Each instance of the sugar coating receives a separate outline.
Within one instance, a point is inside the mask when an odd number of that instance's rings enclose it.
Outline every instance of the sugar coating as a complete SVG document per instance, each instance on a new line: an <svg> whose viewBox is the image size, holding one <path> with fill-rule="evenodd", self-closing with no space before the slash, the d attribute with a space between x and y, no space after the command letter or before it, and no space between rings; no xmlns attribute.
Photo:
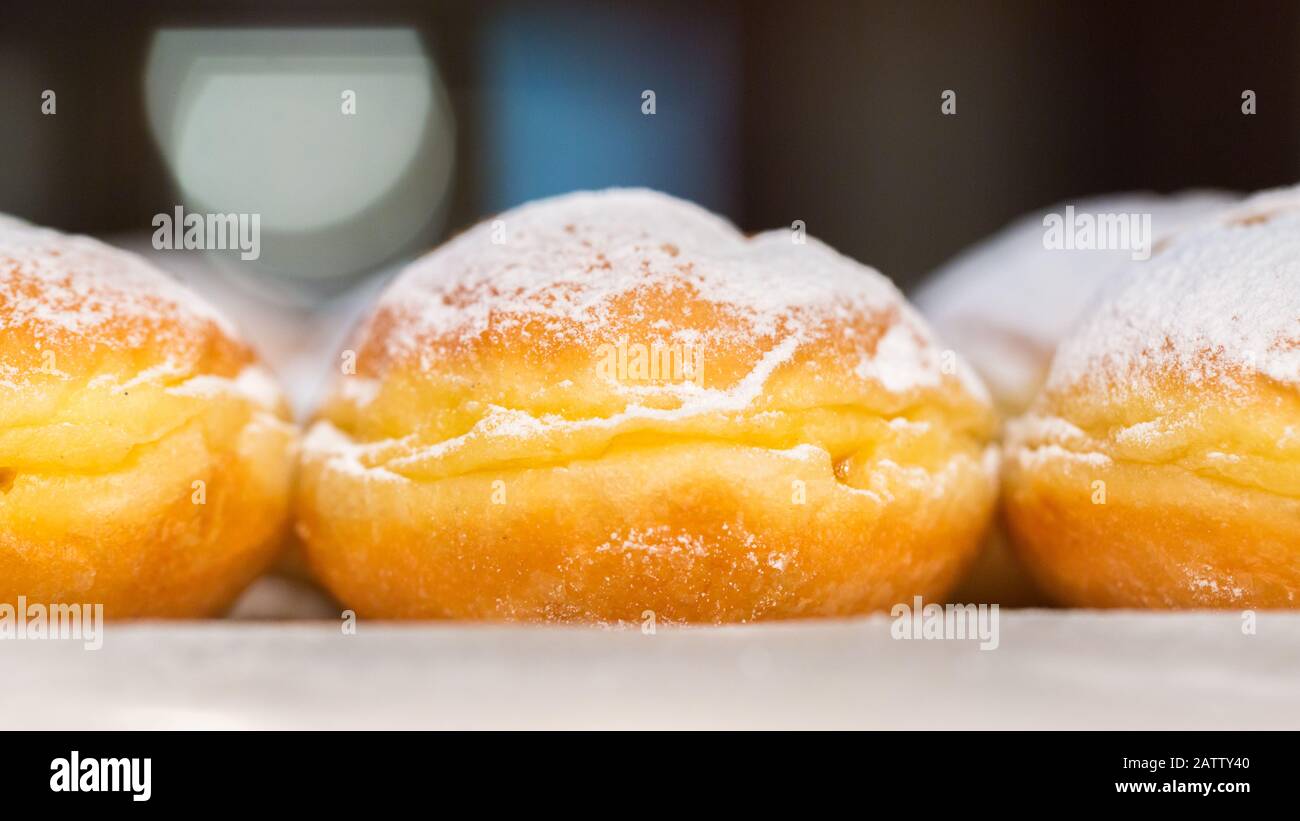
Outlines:
<svg viewBox="0 0 1300 821"><path fill-rule="evenodd" d="M37 339L74 337L108 347L138 347L151 340L165 342L169 336L195 335L214 325L226 336L237 337L230 325L198 296L141 258L84 236L68 235L0 214L0 333L24 329Z"/></svg>
<svg viewBox="0 0 1300 821"><path fill-rule="evenodd" d="M1169 196L1147 193L1116 194L1063 203L1026 215L956 257L935 272L914 297L918 307L943 339L967 356L997 395L1028 398L1037 390L1050 354L1086 313L1108 281L1136 272L1140 267L1131 265L1132 250L1119 249L1093 250L1044 248L1044 216L1063 213L1068 203L1079 213L1150 214L1154 242L1228 207L1236 198L1223 192L1195 191Z"/></svg>
<svg viewBox="0 0 1300 821"><path fill-rule="evenodd" d="M207 398L224 395L234 395L261 406L265 410L275 411L282 401L282 394L278 385L268 370L258 364L245 367L233 378L204 374L191 377L182 383L166 389L171 395Z"/></svg>
<svg viewBox="0 0 1300 821"><path fill-rule="evenodd" d="M393 330L386 342L391 358L427 350L429 340L465 344L488 333L540 327L534 341L539 348L556 343L593 345L605 340L618 300L641 293L687 291L740 321L721 324L705 333L735 337L679 340L707 344L772 338L775 346L803 344L825 329L827 320L851 320L858 316L896 318L876 374L891 392L939 383L941 364L933 335L891 282L875 270L842 255L812 238L797 244L790 230L769 231L748 239L728 222L693 204L647 189L616 189L598 192L580 192L527 204L479 224L408 267L382 299L376 315L390 316ZM680 385L671 388L688 394L696 386ZM649 327L664 325L661 317Z"/></svg>
<svg viewBox="0 0 1300 821"><path fill-rule="evenodd" d="M1059 349L1048 380L1049 391L1090 385L1110 393L1149 390L1152 378L1173 374L1194 384L1206 382L1236 388L1259 374L1291 387L1300 387L1300 187L1266 192L1178 234L1104 301L1098 310Z"/></svg>

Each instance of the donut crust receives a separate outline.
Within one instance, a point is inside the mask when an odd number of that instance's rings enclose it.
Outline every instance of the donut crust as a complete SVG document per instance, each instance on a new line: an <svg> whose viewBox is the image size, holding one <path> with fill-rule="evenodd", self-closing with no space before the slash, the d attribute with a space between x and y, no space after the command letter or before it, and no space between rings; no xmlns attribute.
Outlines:
<svg viewBox="0 0 1300 821"><path fill-rule="evenodd" d="M1060 601L1071 605L1110 608L1294 608L1300 584L1300 501L1207 479L1176 466L1112 464L1094 470L1081 461L1021 468L1018 459L1008 473L1008 524L1037 580ZM1105 482L1108 500L1102 505L1092 503L1092 482ZM1097 553L1098 544L1109 545L1104 556Z"/></svg>
<svg viewBox="0 0 1300 821"><path fill-rule="evenodd" d="M962 449L934 470L875 462L867 488L854 487L837 477L830 453L813 445L777 450L736 442L665 442L612 447L596 457L537 467L505 467L428 481L377 473L308 448L299 491L299 525L316 575L335 596L362 614L390 618L459 618L496 620L643 622L649 613L662 622L739 622L763 619L847 615L885 609L916 594L937 600L958 578L986 527L992 502L990 461L977 451ZM316 438L341 435L321 426Z"/></svg>
<svg viewBox="0 0 1300 821"><path fill-rule="evenodd" d="M1163 376L1155 406L1149 401L1108 402L1100 392L1081 389L1047 396L1032 414L1010 427L1004 463L1004 517L1022 559L1040 584L1063 603L1079 606L1165 608L1295 608L1300 590L1300 437L1295 436L1300 397L1263 376L1238 375L1239 390L1207 390L1176 374Z"/></svg>

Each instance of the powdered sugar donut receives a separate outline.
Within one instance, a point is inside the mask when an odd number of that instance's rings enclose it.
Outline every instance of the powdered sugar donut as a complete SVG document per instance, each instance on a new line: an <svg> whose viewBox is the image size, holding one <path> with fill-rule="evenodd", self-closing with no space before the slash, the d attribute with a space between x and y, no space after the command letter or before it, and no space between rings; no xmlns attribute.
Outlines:
<svg viewBox="0 0 1300 821"><path fill-rule="evenodd" d="M1092 606L1195 607L1294 607L1300 604L1300 188L1262 194L1172 238L1132 280L1104 303L1058 351L1046 387L1028 415L1011 426L1007 439L1006 506L1011 533L1036 576L1063 601Z"/></svg>
<svg viewBox="0 0 1300 821"><path fill-rule="evenodd" d="M286 523L296 436L276 386L228 324L197 297L139 258L85 237L65 235L4 217L0 222L0 602L102 604L109 617L209 615L220 610L271 560Z"/></svg>
<svg viewBox="0 0 1300 821"><path fill-rule="evenodd" d="M944 356L927 328L886 278L814 241L782 230L747 239L728 223L695 206L648 190L572 194L523 206L473 228L410 266L383 297L343 360L346 369L305 443L297 508L300 533L317 576L346 604L370 616L544 620L721 622L855 613L888 607L913 595L940 596L958 574L986 527L995 494L992 410L977 379L959 362Z"/></svg>
<svg viewBox="0 0 1300 821"><path fill-rule="evenodd" d="M1106 285L1141 267L1129 265L1134 256L1144 256L1164 237L1231 204L1236 198L1221 192L1195 191L1169 196L1146 193L1115 194L1059 204L1022 217L992 237L967 250L935 272L916 296L917 305L945 343L966 355L992 393L995 403L1005 416L1023 413L1041 388L1057 344L1069 333ZM958 600L998 602L1010 606L1040 605L1046 601L1013 554L1001 530L996 528L968 574L953 594ZM1108 247L1109 232L1096 230L1098 220L1132 220L1113 233L1130 247ZM1079 243L1068 229L1093 230L1092 242ZM1052 229L1065 237L1050 236Z"/></svg>

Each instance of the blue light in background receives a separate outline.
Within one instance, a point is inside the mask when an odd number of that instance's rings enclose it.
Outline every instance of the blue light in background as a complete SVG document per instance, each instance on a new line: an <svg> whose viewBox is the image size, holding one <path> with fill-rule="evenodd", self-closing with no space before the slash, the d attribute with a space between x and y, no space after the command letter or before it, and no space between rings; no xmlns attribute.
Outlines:
<svg viewBox="0 0 1300 821"><path fill-rule="evenodd" d="M737 19L731 14L702 12L698 9L600 9L548 6L544 9L517 7L504 11L486 27L481 55L482 175L485 209L501 210L531 199L574 190L636 185L659 189L697 202L713 210L734 215L739 191L739 98L741 94ZM642 91L655 91L657 112L652 116L642 114Z"/></svg>

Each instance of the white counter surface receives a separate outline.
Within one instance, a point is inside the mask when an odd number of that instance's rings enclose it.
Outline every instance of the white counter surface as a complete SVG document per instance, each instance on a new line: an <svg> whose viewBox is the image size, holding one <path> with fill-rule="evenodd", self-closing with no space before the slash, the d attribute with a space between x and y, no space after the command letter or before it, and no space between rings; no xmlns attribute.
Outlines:
<svg viewBox="0 0 1300 821"><path fill-rule="evenodd" d="M641 631L582 628L361 624L352 636L331 621L158 623L109 626L102 650L86 651L78 642L0 641L0 665L8 688L0 704L0 729L287 728L1300 728L1300 614L1260 614L1256 635L1242 635L1240 614L1139 614L1025 610L1001 612L1000 648L982 652L974 641L895 641L886 615L842 622Z"/></svg>

